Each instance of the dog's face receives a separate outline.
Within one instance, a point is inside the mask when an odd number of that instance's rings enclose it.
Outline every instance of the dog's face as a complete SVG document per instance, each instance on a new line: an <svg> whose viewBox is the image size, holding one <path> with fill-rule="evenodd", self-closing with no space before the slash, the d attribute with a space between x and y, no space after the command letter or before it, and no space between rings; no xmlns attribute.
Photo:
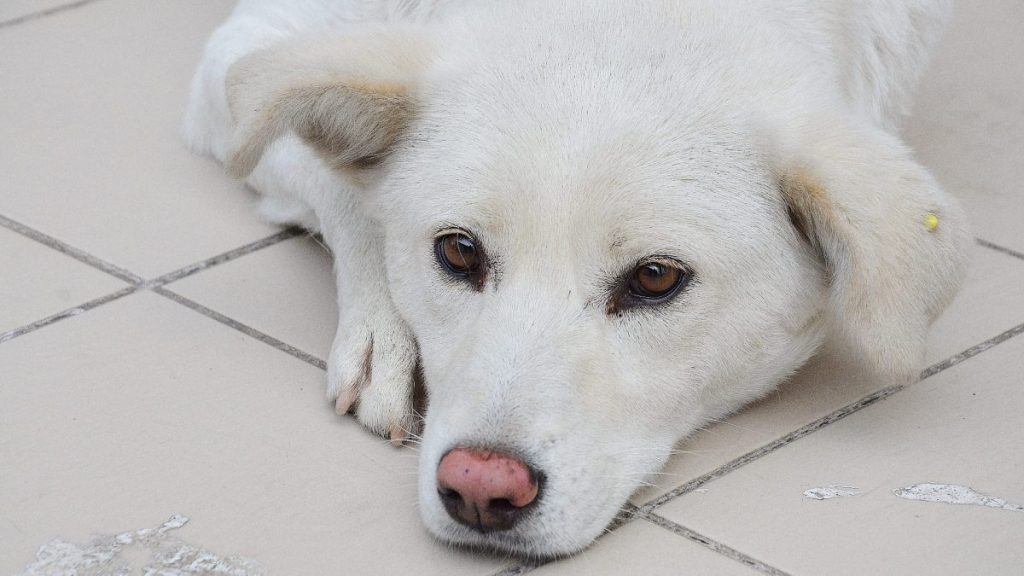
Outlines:
<svg viewBox="0 0 1024 576"><path fill-rule="evenodd" d="M430 400L421 455L421 506L430 529L452 541L482 543L541 554L577 550L597 536L641 482L662 465L680 436L756 397L808 357L821 338L815 323L824 302L821 266L790 221L776 179L755 142L710 120L698 127L688 118L636 115L583 119L572 110L580 103L546 104L525 94L493 93L473 102L485 89L465 80L457 90L434 96L441 109L420 109L417 144L396 157L381 192L379 207L386 225L388 276L394 301L417 337ZM541 475L540 496L530 513L511 530L483 533L449 518L438 493L437 469L443 455L459 446L475 446L518 455ZM627 105L589 97L598 107ZM647 105L631 97L632 109Z"/></svg>
<svg viewBox="0 0 1024 576"><path fill-rule="evenodd" d="M904 379L917 367L927 323L949 297L959 278L963 237L956 208L891 137L835 113L806 93L781 95L765 87L780 71L724 69L687 55L687 45L671 35L642 44L610 34L582 34L567 39L542 30L510 43L481 32L442 35L426 50L405 31L369 31L327 48L301 43L245 60L234 73L242 136L233 164L239 173L251 167L268 141L285 129L294 130L373 197L386 240L386 265L391 296L418 341L429 401L421 451L420 504L427 526L443 539L536 555L562 554L581 549L601 533L635 489L664 463L678 439L764 393L803 363L828 335L851 343L886 375ZM494 513L461 508L457 477L491 466L508 473ZM928 214L940 214L944 227L932 232L923 225ZM488 502L488 488L473 485L473 497Z"/></svg>

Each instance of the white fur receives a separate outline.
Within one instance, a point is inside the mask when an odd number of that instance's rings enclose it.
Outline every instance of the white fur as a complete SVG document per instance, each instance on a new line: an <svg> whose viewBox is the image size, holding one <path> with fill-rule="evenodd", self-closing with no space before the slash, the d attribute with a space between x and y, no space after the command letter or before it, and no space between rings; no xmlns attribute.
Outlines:
<svg viewBox="0 0 1024 576"><path fill-rule="evenodd" d="M412 375L419 359L430 398L421 453L421 509L428 528L443 539L538 555L572 553L596 538L641 481L660 467L678 439L769 391L830 340L850 345L886 379L906 381L920 369L926 327L952 297L963 271L966 234L957 205L912 158L893 131L909 110L911 91L950 9L948 0L694 0L470 2L466 0L244 0L211 39L196 76L184 133L193 149L217 157L267 197L261 211L270 219L319 229L335 255L339 294L339 332L329 361L328 394L343 407L358 394L360 420L379 433L412 427ZM523 456L546 474L540 505L514 530L481 535L448 519L436 495L435 474L442 453L462 445L497 447ZM677 258L695 270L692 285L667 305L607 313L611 281L651 254ZM452 225L474 233L492 265L482 292L452 281L439 269L431 249L437 232ZM927 230L926 215L939 215L939 230Z"/></svg>

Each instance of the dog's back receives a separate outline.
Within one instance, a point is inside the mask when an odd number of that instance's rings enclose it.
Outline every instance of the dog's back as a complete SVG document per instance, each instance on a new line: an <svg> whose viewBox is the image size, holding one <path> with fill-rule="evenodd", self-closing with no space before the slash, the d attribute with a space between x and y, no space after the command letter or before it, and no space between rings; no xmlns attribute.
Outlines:
<svg viewBox="0 0 1024 576"><path fill-rule="evenodd" d="M804 47L828 73L840 74L848 96L880 125L893 130L911 110L913 89L951 12L952 0L657 0L653 3L677 12L727 12L731 25L742 29L745 19L757 27L772 23L786 43ZM341 30L361 23L410 21L421 22L436 18L457 17L460 13L490 11L529 14L530 18L543 23L551 10L607 11L613 4L602 0L567 0L556 7L544 1L506 6L496 3L486 7L467 0L242 0L236 8L232 18L211 37L193 84L193 92L185 123L185 138L194 150L224 160L226 137L231 123L223 90L227 68L241 56L298 34ZM629 10L645 10L651 2L630 3ZM643 41L643 30L634 30L638 41ZM694 34L700 31L680 30L680 34Z"/></svg>

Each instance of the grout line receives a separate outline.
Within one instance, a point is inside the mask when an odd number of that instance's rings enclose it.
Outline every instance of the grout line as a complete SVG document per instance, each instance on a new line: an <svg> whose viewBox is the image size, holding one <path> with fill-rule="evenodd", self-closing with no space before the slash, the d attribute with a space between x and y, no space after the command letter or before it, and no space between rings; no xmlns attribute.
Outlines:
<svg viewBox="0 0 1024 576"><path fill-rule="evenodd" d="M640 508L630 502L627 501L620 509L618 513L607 528L609 532L619 528L641 516L641 512Z"/></svg>
<svg viewBox="0 0 1024 576"><path fill-rule="evenodd" d="M158 288L188 277L205 270L290 239L307 233L302 228L292 227L273 235L223 253L144 282L142 287L150 289Z"/></svg>
<svg viewBox="0 0 1024 576"><path fill-rule="evenodd" d="M29 21L43 18L57 13L66 11L81 7L94 2L98 0L77 0L77 1L36 12L24 15L5 21L0 22L0 28L14 26Z"/></svg>
<svg viewBox="0 0 1024 576"><path fill-rule="evenodd" d="M130 286L121 290L87 302L76 307L65 310L35 322L0 334L0 344L15 338L35 331L39 329L67 318L73 317L104 304L114 301L138 291L138 286Z"/></svg>
<svg viewBox="0 0 1024 576"><path fill-rule="evenodd" d="M998 335L973 346L924 370L921 375L921 381L963 362L988 350L989 349L1023 333L1024 333L1024 324L1021 324Z"/></svg>
<svg viewBox="0 0 1024 576"><path fill-rule="evenodd" d="M152 291L236 330L322 370L326 370L326 362L314 356L284 342L237 321L206 307L201 304L162 287L155 287Z"/></svg>
<svg viewBox="0 0 1024 576"><path fill-rule="evenodd" d="M303 234L304 230L297 227L289 228L272 235L163 275L151 280L144 280L135 274L26 225L0 214L0 226L19 234L132 285L123 289L60 312L27 325L21 326L0 334L0 343L5 342L110 302L140 290L153 290L182 304L184 299L191 303L185 305L222 322L322 369L326 364L320 359L215 312L176 294L172 296L159 291L160 287Z"/></svg>
<svg viewBox="0 0 1024 576"><path fill-rule="evenodd" d="M28 238L64 254L81 262L131 284L139 284L143 280L131 272L83 251L44 233L0 214L0 225Z"/></svg>
<svg viewBox="0 0 1024 576"><path fill-rule="evenodd" d="M762 573L772 576L791 576L786 572L775 568L722 543L712 539L654 513L648 513L641 516L646 520L660 527L705 547L719 554L741 563Z"/></svg>
<svg viewBox="0 0 1024 576"><path fill-rule="evenodd" d="M986 248L991 249L1016 258L1024 260L1024 253L996 244L977 237L976 242L977 244Z"/></svg>
<svg viewBox="0 0 1024 576"><path fill-rule="evenodd" d="M744 454L709 472L690 480L657 498L646 503L639 508L640 514L648 514L670 501L734 471L808 435L828 426L903 390L914 383L894 385L881 389L797 429L771 442ZM919 382L942 372L1024 332L1024 324L1021 324L949 358L933 365L922 371Z"/></svg>

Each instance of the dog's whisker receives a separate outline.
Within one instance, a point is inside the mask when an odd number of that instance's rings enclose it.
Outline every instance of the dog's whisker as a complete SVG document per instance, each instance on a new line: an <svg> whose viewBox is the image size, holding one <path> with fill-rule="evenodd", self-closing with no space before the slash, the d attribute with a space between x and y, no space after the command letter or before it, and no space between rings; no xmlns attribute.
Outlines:
<svg viewBox="0 0 1024 576"><path fill-rule="evenodd" d="M716 425L721 425L731 427L746 432L754 434L762 434L764 430L759 431L749 427L743 426L731 421L731 419L725 418L708 418L708 421ZM711 428L703 428L702 432L707 432Z"/></svg>
<svg viewBox="0 0 1024 576"><path fill-rule="evenodd" d="M627 486L636 486L655 487L655 485L642 479L638 479L628 476L604 475L594 476L592 477L597 478L625 481Z"/></svg>
<svg viewBox="0 0 1024 576"><path fill-rule="evenodd" d="M403 442L400 448L406 448L411 451L415 452L419 452L420 450L418 443L411 443ZM386 445L390 447L395 447L391 440L387 439L376 439L375 443L382 445Z"/></svg>
<svg viewBox="0 0 1024 576"><path fill-rule="evenodd" d="M663 454L668 457L677 456L685 456L706 457L715 455L713 451L700 451L676 449L667 451L654 447L635 447L637 448L625 449L607 453L607 455L612 457L631 456L644 456L653 455L660 456Z"/></svg>
<svg viewBox="0 0 1024 576"><path fill-rule="evenodd" d="M307 231L307 237L317 244L330 254L331 252L330 248L327 245L322 239L319 233L316 233L311 231Z"/></svg>
<svg viewBox="0 0 1024 576"><path fill-rule="evenodd" d="M689 474L684 474L667 472L663 472L659 471L660 472L652 472L648 475L664 477L668 477L685 478L693 476Z"/></svg>

